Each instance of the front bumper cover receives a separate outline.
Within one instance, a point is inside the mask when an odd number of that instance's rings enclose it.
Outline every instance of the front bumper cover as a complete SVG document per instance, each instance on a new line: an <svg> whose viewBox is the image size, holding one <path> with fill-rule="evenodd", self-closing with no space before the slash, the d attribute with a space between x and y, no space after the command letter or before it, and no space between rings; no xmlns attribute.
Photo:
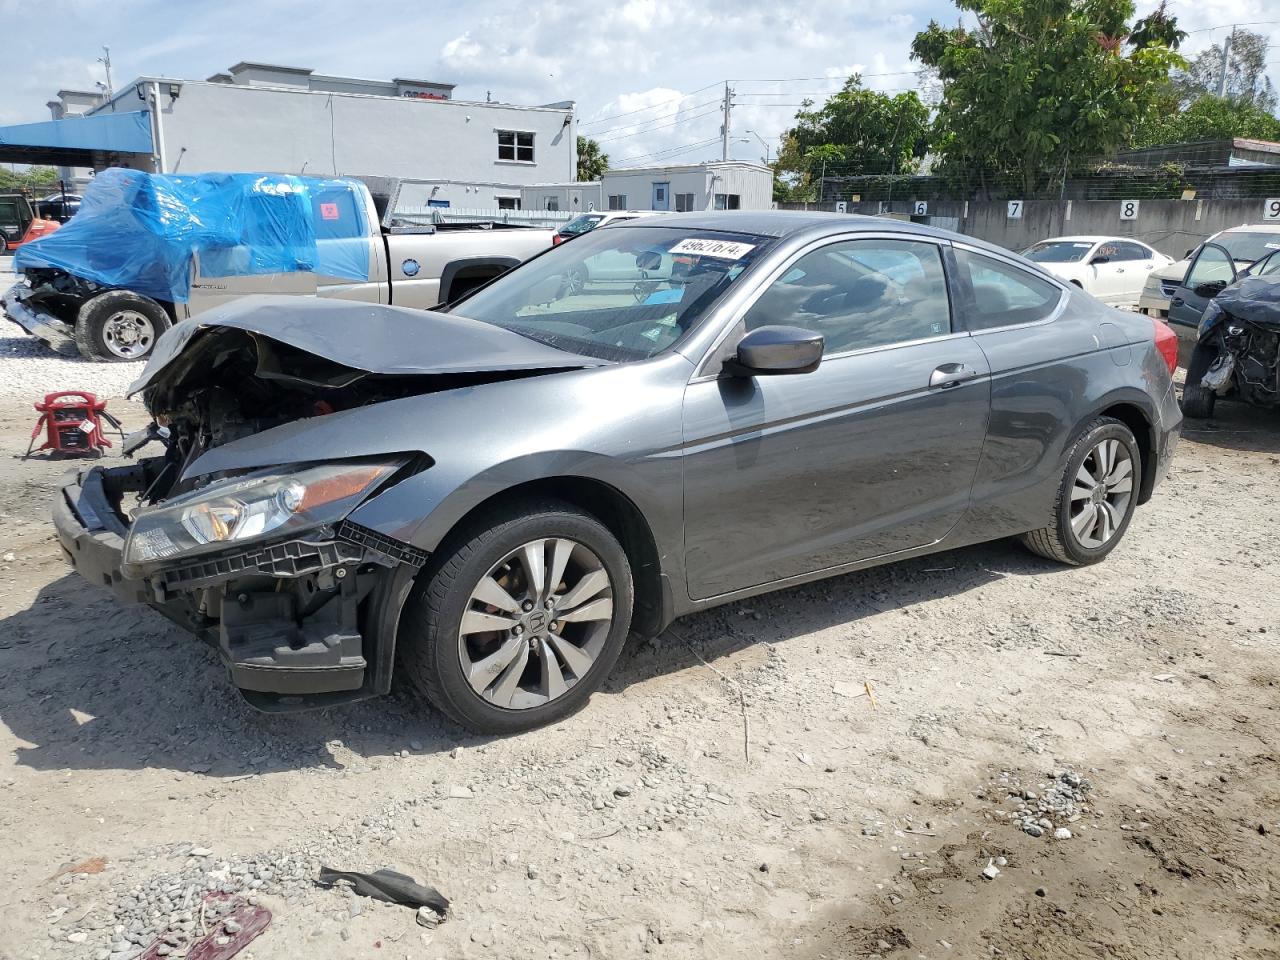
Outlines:
<svg viewBox="0 0 1280 960"><path fill-rule="evenodd" d="M0 306L7 317L32 335L45 342L58 353L70 356L78 356L78 349L75 343L73 330L63 321L31 300L31 287L21 281L9 288L0 298Z"/></svg>
<svg viewBox="0 0 1280 960"><path fill-rule="evenodd" d="M313 540L283 541L174 563L135 577L127 575L122 560L126 531L107 488L140 489L146 478L136 465L109 469L98 466L64 475L53 508L54 525L66 560L88 581L110 588L124 603L145 603L217 647L235 684L254 707L266 710L286 710L365 698L389 691L396 622L413 576L428 557L421 551L346 521ZM311 575L332 597L316 610L301 610L293 593L274 589L279 581ZM217 606L218 618L208 616L211 600Z"/></svg>

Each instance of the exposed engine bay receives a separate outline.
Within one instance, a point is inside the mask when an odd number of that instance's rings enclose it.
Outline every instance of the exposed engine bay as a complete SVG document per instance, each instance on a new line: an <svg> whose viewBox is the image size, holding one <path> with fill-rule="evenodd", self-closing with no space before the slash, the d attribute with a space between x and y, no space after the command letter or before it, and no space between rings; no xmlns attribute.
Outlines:
<svg viewBox="0 0 1280 960"><path fill-rule="evenodd" d="M141 393L154 422L125 442L126 454L162 451L119 468L95 467L65 480L54 518L69 559L88 579L110 586L126 599L145 602L218 647L238 688L260 709L281 709L376 695L389 689L396 622L410 584L429 556L412 545L350 521L347 514L387 488L433 465L416 440L389 434L354 454L349 438L336 429L333 441L309 448L306 462L261 460L243 467L233 445L283 425L398 399L571 369L594 363L475 321L384 306L309 300L301 323L286 298L258 298L273 302L241 303L212 320L189 320L162 338L132 393ZM219 449L220 468L203 468L200 457Z"/></svg>
<svg viewBox="0 0 1280 960"><path fill-rule="evenodd" d="M1280 277L1250 277L1228 287L1211 302L1201 321L1198 344L1189 375L1199 374L1199 384L1219 397L1234 399L1267 408L1280 407Z"/></svg>

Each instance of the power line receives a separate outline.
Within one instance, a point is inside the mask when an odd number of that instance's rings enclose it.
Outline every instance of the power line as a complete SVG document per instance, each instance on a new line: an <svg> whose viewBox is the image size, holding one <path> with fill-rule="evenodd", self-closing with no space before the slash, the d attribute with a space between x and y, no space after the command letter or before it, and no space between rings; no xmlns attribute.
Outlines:
<svg viewBox="0 0 1280 960"><path fill-rule="evenodd" d="M598 140L609 135L636 128L636 132L645 132L639 128L672 118L660 116L643 120L637 121L598 131L592 134L592 138ZM676 118L678 119L681 112L685 113L705 107L720 104L719 98L676 109Z"/></svg>
<svg viewBox="0 0 1280 960"><path fill-rule="evenodd" d="M709 147L719 141L720 137L714 137L709 139L682 146L672 147L646 154L634 155L623 158L624 161L629 162L640 160L660 158L665 159L695 150Z"/></svg>
<svg viewBox="0 0 1280 960"><path fill-rule="evenodd" d="M615 119L632 115L661 107L672 102L677 102L721 84L719 80L713 83L686 93L681 93L645 107L605 117L582 121L579 126L589 126Z"/></svg>
<svg viewBox="0 0 1280 960"><path fill-rule="evenodd" d="M646 129L611 137L597 138L596 142L602 144L627 139L691 122L697 119L707 117L720 112L718 105L716 109L711 110L678 119L672 122L649 127Z"/></svg>

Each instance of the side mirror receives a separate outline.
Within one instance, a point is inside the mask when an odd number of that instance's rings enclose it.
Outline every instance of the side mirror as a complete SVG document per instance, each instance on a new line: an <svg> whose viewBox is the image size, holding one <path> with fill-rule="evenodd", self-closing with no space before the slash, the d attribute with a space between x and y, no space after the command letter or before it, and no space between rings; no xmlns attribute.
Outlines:
<svg viewBox="0 0 1280 960"><path fill-rule="evenodd" d="M1090 261L1091 266L1092 265L1109 263L1110 259L1107 255L1100 254L1093 257Z"/></svg>
<svg viewBox="0 0 1280 960"><path fill-rule="evenodd" d="M1198 284L1193 288L1193 292L1198 296L1210 299L1214 298L1224 289L1227 284L1225 281L1212 281Z"/></svg>
<svg viewBox="0 0 1280 960"><path fill-rule="evenodd" d="M800 374L812 372L820 363L824 347L823 335L799 327L771 325L751 330L739 341L735 357L726 364L731 373L742 376Z"/></svg>

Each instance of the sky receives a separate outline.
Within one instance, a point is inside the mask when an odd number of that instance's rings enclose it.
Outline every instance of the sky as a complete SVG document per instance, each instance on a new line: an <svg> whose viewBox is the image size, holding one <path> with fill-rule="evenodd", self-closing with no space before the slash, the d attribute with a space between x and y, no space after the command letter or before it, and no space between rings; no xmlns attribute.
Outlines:
<svg viewBox="0 0 1280 960"><path fill-rule="evenodd" d="M529 104L574 100L578 105L579 132L597 139L615 167L719 159L720 98L726 80L734 90L731 156L748 161L776 155L780 138L804 98L821 100L857 71L868 87L893 92L917 88L919 65L909 60L910 39L932 19L951 25L960 18L954 5L943 0L745 0L618 0L602 3L491 0L339 3L326 0L114 0L107 8L98 0L0 0L0 23L32 23L34 28L11 36L4 84L0 84L0 125L49 119L47 103L61 87L89 89L104 78L101 47L110 46L113 80L118 88L141 74L200 80L243 60L309 67L320 73L376 78L408 77L455 83L455 98ZM1182 49L1188 57L1226 35L1230 23L1249 24L1272 39L1271 77L1280 87L1280 22L1280 8L1269 0L1172 0L1170 8L1191 36ZM1139 16L1157 0L1138 0Z"/></svg>

